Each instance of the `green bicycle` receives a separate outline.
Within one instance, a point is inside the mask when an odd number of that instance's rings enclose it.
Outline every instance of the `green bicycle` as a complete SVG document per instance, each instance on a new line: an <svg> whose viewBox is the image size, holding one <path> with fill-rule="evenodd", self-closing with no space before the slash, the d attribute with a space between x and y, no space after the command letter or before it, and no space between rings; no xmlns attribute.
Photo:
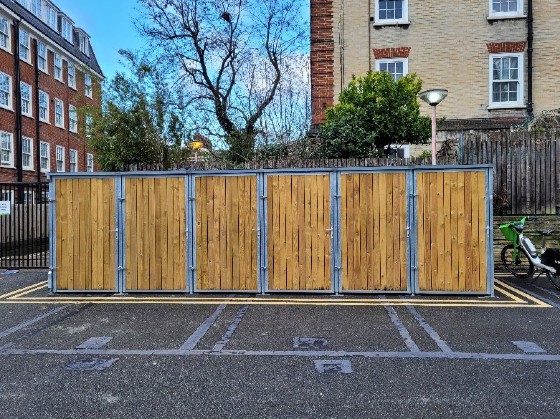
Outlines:
<svg viewBox="0 0 560 419"><path fill-rule="evenodd" d="M560 290L560 249L546 248L546 238L554 233L550 230L541 231L542 241L541 251L538 252L530 239L524 236L523 232L525 223L530 217L523 217L521 220L511 223L504 224L499 227L506 239L512 242L506 245L501 252L501 260L507 270L517 278L524 279L532 279L536 270L538 273L537 278L544 272L549 280L556 289Z"/></svg>

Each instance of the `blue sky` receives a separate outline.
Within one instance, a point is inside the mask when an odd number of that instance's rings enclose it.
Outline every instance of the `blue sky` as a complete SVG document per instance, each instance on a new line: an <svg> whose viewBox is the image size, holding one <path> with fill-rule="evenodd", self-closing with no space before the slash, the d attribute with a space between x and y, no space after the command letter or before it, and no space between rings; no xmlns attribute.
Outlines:
<svg viewBox="0 0 560 419"><path fill-rule="evenodd" d="M55 4L73 20L77 26L83 28L91 37L91 41L99 63L107 79L112 78L118 70L122 69L119 60L118 49L140 49L144 44L134 27L132 20L137 14L137 5L136 0L54 0Z"/></svg>

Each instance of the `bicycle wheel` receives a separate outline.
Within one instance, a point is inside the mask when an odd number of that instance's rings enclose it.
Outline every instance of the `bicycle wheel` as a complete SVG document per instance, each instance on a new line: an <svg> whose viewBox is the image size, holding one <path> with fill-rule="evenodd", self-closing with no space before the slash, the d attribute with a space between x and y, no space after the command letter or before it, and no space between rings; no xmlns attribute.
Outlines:
<svg viewBox="0 0 560 419"><path fill-rule="evenodd" d="M552 274L548 271L546 271L546 273L547 277L552 284L553 284L556 289L560 290L560 276L556 276Z"/></svg>
<svg viewBox="0 0 560 419"><path fill-rule="evenodd" d="M524 279L530 278L533 274L534 270L534 266L525 253L519 246L517 252L517 257L514 256L514 244L507 244L502 250L501 255L501 259L506 269L517 278Z"/></svg>

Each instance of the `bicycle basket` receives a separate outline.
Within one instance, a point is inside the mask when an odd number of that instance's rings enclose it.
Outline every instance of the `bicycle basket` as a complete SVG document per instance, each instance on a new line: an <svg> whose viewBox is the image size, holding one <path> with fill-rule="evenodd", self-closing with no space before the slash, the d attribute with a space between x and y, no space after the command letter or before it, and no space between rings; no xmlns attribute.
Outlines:
<svg viewBox="0 0 560 419"><path fill-rule="evenodd" d="M518 233L512 228L510 223L509 223L499 226L499 227L505 237L508 241L516 242L517 240Z"/></svg>

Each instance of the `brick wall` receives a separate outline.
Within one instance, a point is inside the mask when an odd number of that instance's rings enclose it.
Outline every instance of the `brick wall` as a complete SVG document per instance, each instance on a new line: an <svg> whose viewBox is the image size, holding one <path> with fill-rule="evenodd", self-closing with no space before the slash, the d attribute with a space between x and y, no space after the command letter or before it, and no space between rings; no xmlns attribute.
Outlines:
<svg viewBox="0 0 560 419"><path fill-rule="evenodd" d="M369 20L375 16L375 1L368 2L344 0L316 1L311 2L333 11L332 40L334 44L333 98L335 103L340 92L348 83L354 75L362 75L374 67L375 61L390 52L400 51L403 47L409 49L408 68L410 73L416 72L424 82L424 88L442 87L449 90L449 97L438 106L438 114L449 119L519 117L526 118L526 110L522 107L507 109L489 109L489 52L522 52L524 56L524 102L527 98L527 18L503 19L489 19L489 2L484 0L443 3L435 0L409 0L408 25L379 25ZM557 23L560 15L560 2L551 0L534 1L534 60L533 93L536 113L560 107L557 93L560 89L560 74L552 63L556 63L560 54L560 27ZM431 115L428 105L422 104L422 112L426 115ZM329 36L326 29L322 35ZM321 73L323 80L328 76ZM527 4L525 0L525 16Z"/></svg>
<svg viewBox="0 0 560 419"><path fill-rule="evenodd" d="M47 61L47 72L39 71L39 89L49 94L49 122L39 122L39 135L37 135L36 119L38 115L35 102L38 94L35 79L35 43L31 40L31 65L20 59L20 73L21 81L30 85L32 93L32 117L22 115L22 135L32 139L33 149L33 170L23 170L23 182L37 182L37 156L39 152L37 145L37 137L42 141L50 143L50 171L56 171L56 145L64 147L65 161L65 171L69 171L70 155L70 149L76 150L78 154L78 171L86 171L86 157L88 150L84 135L85 120L79 109L85 106L100 106L100 85L92 78L94 89L93 99L85 96L84 89L84 74L76 64L76 90L68 86L68 68L67 61L63 61L63 81L59 81L54 78L54 54L53 50L48 50ZM11 53L0 49L0 71L12 76L12 94L13 112L0 107L0 130L13 133L14 157L14 165L16 161L15 149L17 145L16 132L16 105L15 58L13 54L15 47L14 27L12 24L12 44ZM63 108L64 116L64 128L55 127L55 98L61 99L64 104ZM69 130L69 104L76 106L78 113L78 133L74 133ZM15 168L0 167L0 182L11 182L17 180ZM41 173L42 180L46 180L46 173Z"/></svg>

